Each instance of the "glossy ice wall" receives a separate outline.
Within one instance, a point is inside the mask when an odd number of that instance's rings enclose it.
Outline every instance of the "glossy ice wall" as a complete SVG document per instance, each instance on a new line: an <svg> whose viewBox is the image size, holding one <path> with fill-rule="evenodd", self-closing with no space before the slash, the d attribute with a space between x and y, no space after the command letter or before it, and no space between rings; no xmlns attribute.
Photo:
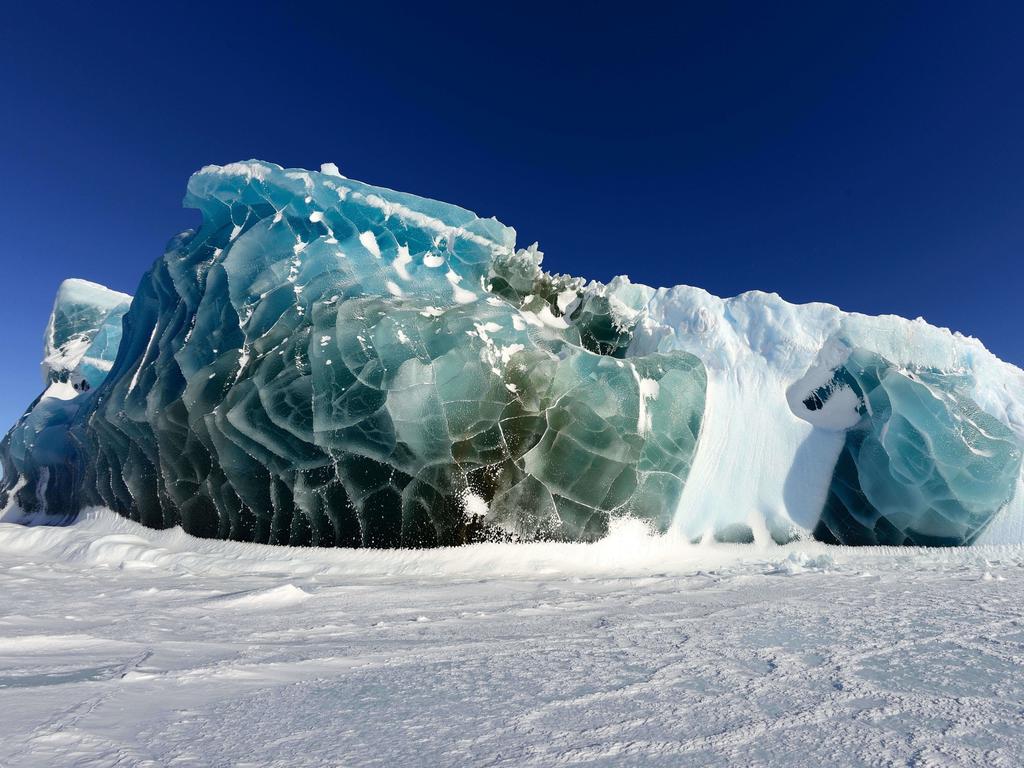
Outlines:
<svg viewBox="0 0 1024 768"><path fill-rule="evenodd" d="M23 507L52 507L62 518L76 513L78 448L71 434L71 428L83 412L83 405L91 399L89 393L103 382L114 361L120 345L123 317L128 310L131 297L84 280L68 279L60 286L45 333L42 367L44 391L7 435L0 447L0 461L3 467L4 485L18 489L16 496Z"/></svg>
<svg viewBox="0 0 1024 768"><path fill-rule="evenodd" d="M705 373L698 359L680 351L625 360L588 350L615 344L606 304L584 313L579 281L543 274L537 250L515 251L513 230L455 207L328 175L250 164L204 170L192 178L186 202L202 211L202 228L177 238L140 285L125 321L120 353L103 386L83 398L71 431L80 450L72 468L76 492L60 506L105 505L154 527L180 524L191 533L276 543L381 546L454 544L496 535L593 539L605 533L610 515L634 514L667 528L689 469L703 413ZM17 493L22 508L39 504L38 489L24 486Z"/></svg>
<svg viewBox="0 0 1024 768"><path fill-rule="evenodd" d="M876 354L856 351L826 384L808 395L803 404L811 410L822 410L834 396L848 395L860 419L848 430L830 485L828 499L814 535L821 540L856 544L923 545L972 543L991 519L1012 497L1020 469L1021 452L1010 429L978 408L966 393L968 383L962 376L929 369L902 370Z"/></svg>

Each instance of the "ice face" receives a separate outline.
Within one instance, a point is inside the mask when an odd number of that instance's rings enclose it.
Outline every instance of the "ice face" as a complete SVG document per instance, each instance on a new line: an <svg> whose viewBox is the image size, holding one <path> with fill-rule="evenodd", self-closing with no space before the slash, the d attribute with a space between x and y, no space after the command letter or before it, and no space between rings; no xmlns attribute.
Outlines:
<svg viewBox="0 0 1024 768"><path fill-rule="evenodd" d="M86 391L100 384L105 378L115 359L121 338L122 318L129 308L131 297L85 280L68 279L61 284L46 328L42 372L45 387L57 383L69 384L73 391Z"/></svg>
<svg viewBox="0 0 1024 768"><path fill-rule="evenodd" d="M605 285L543 271L539 248L516 249L514 230L458 207L345 179L332 166L317 174L254 161L204 169L191 178L185 203L202 213L201 228L178 236L143 279L120 328L115 310L97 320L100 302L80 286L59 300L47 339L47 380L85 382L68 402L45 397L10 433L2 449L5 471L0 504L71 512L98 504L154 527L180 526L197 535L276 543L352 546L433 546L496 538L598 539L616 516L633 515L688 539L781 540L809 534L844 543L968 544L990 527L1024 533L1020 447L1024 438L1024 373L995 359L979 343L917 321L849 315L823 303L799 306L756 292L724 300L690 287L657 290L618 278Z"/></svg>
<svg viewBox="0 0 1024 768"><path fill-rule="evenodd" d="M46 328L42 369L45 390L10 431L0 446L5 482L20 483L26 507L63 509L65 514L78 511L68 504L75 492L73 477L67 467L75 461L76 450L69 431L79 413L91 399L89 393L103 382L115 359L120 343L123 317L129 308L131 297L84 280L68 279L61 284Z"/></svg>
<svg viewBox="0 0 1024 768"><path fill-rule="evenodd" d="M967 381L960 375L926 369L902 370L877 354L857 350L824 385L808 395L803 404L810 411L822 411L837 399L860 417L848 430L830 485L824 511L814 533L819 540L858 544L923 545L971 543L1012 496L1020 470L1021 452L1012 432L995 418L980 410L965 392Z"/></svg>
<svg viewBox="0 0 1024 768"><path fill-rule="evenodd" d="M682 351L621 360L591 352L581 339L590 315L568 316L585 304L580 280L543 274L538 249L514 250L514 231L461 209L340 178L252 163L202 171L191 179L186 202L203 212L202 228L178 238L143 280L125 320L121 354L88 410L69 427L82 450L73 472L79 478L71 504L102 504L154 527L177 525L199 535L291 544L394 546L452 545L493 535L591 540L605 534L611 516L631 514L668 527L695 450L704 403L705 371L698 359ZM32 506L35 491L26 486L17 493L21 506ZM64 471L51 460L49 482Z"/></svg>

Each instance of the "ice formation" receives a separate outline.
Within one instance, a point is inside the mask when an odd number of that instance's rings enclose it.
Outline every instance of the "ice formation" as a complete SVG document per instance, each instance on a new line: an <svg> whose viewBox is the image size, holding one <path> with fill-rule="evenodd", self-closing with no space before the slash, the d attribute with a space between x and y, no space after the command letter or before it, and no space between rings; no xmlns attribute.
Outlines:
<svg viewBox="0 0 1024 768"><path fill-rule="evenodd" d="M176 237L131 298L76 280L62 286L48 330L44 372L50 385L3 441L3 505L60 517L99 504L153 527L179 526L196 535L264 542L337 546L433 546L493 538L597 539L615 517L632 516L689 539L786 540L806 535L845 544L966 544L979 538L1024 540L1021 457L1024 434L1024 373L996 359L976 341L913 320L846 314L827 304L791 305L774 295L752 292L725 301L688 286L657 290L618 278L606 285L543 272L537 246L516 250L514 230L454 206L348 180L329 164L318 173L253 162L206 167L191 178L185 202L202 213L202 226Z"/></svg>
<svg viewBox="0 0 1024 768"><path fill-rule="evenodd" d="M42 366L44 385L48 387L58 384L68 385L73 392L85 392L101 383L110 369L116 356L122 334L122 319L129 307L132 297L84 280L68 278L60 287L46 328Z"/></svg>
<svg viewBox="0 0 1024 768"><path fill-rule="evenodd" d="M0 451L6 485L13 483L17 498L27 508L52 506L53 510L65 510L69 515L78 510L69 504L74 483L69 462L76 454L70 431L84 404L91 400L90 393L103 382L112 366L120 345L123 317L129 308L131 297L84 280L68 279L60 285L45 333L42 373L45 389L5 438Z"/></svg>

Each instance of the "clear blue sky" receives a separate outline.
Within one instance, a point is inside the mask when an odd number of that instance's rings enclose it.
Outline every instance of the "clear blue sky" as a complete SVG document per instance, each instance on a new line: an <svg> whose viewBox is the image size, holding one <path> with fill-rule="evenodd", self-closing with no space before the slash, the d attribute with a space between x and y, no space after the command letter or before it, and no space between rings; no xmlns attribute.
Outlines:
<svg viewBox="0 0 1024 768"><path fill-rule="evenodd" d="M60 279L78 275L129 292L172 235L195 223L195 214L179 207L188 175L202 165L256 157L294 167L336 162L347 176L465 205L517 227L522 245L539 239L549 268L606 280L620 271L652 285L694 284L723 296L758 287L797 302L824 300L854 311L915 316L977 336L1004 359L1024 364L1020 314L1024 244L1024 7L1016 3L795 3L777 11L768 3L705 3L673 9L634 1L603 13L583 4L424 3L419 11L393 3L261 4L8 4L0 21L0 260L0 361L0 421L7 426L39 391L40 337Z"/></svg>

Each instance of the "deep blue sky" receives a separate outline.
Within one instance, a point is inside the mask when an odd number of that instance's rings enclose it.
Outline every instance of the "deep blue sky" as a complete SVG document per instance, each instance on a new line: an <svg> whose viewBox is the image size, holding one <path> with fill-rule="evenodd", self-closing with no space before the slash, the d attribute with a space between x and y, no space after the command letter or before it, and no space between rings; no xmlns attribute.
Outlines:
<svg viewBox="0 0 1024 768"><path fill-rule="evenodd" d="M694 284L724 296L759 287L798 302L825 300L850 310L917 316L979 337L1002 358L1024 364L1019 296L1024 272L1024 8L1019 4L809 2L769 11L770 3L708 3L671 9L634 1L603 13L585 4L423 4L418 11L390 3L227 5L211 2L193 6L139 3L133 6L9 4L0 20L0 326L0 423L9 424L38 392L41 337L56 287L67 275L87 278L129 292L172 235L197 221L179 205L188 175L202 165L255 157L310 169L332 160L350 177L454 202L517 227L522 245L539 239L549 268L606 280L620 271L651 285Z"/></svg>

